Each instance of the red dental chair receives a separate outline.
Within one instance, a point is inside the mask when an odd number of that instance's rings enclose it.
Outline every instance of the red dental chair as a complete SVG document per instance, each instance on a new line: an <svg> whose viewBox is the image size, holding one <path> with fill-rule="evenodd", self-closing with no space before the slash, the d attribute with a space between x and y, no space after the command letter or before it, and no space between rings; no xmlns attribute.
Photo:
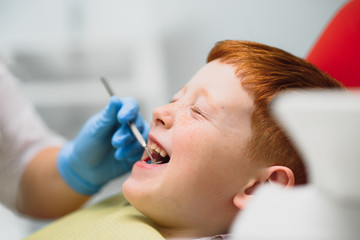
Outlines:
<svg viewBox="0 0 360 240"><path fill-rule="evenodd" d="M341 9L337 12L318 39L306 58L310 62L329 74L336 79L343 83L344 87L360 87L360 0L350 0L343 5Z"/></svg>

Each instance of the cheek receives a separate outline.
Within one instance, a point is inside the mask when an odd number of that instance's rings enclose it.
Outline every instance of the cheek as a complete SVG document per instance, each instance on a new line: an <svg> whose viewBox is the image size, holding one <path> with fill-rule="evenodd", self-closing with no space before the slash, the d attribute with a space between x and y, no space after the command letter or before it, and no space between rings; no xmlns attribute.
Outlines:
<svg viewBox="0 0 360 240"><path fill-rule="evenodd" d="M212 129L201 128L193 124L192 126L183 131L179 131L178 136L177 134L178 139L174 141L177 148L177 156L179 160L176 163L176 168L181 169L180 173L187 175L189 181L193 180L200 184L207 182L211 182L213 179L208 177L211 176L217 178L221 176L228 165L223 166L223 161L229 157L230 143L226 143L219 141L219 135L216 130Z"/></svg>
<svg viewBox="0 0 360 240"><path fill-rule="evenodd" d="M184 128L179 128L178 132L174 136L174 143L177 148L181 151L181 155L185 155L195 161L199 158L204 157L208 154L209 150L213 145L212 140L214 137L209 130L203 128L203 127L196 124L193 124L189 126L189 125L182 127Z"/></svg>
<svg viewBox="0 0 360 240"><path fill-rule="evenodd" d="M234 152L234 145L242 144L242 139L244 136L227 131L222 131L212 125L201 120L194 120L190 113L189 116L184 116L179 120L177 129L173 136L173 140L172 140L174 149L177 149L177 154L184 157L191 158L193 162L206 160L209 161L223 160L220 158L226 158L230 155L239 155L240 151L238 147Z"/></svg>
<svg viewBox="0 0 360 240"><path fill-rule="evenodd" d="M173 174L177 175L184 183L189 181L193 181L197 179L200 179L202 174L206 167L206 162L212 160L208 158L210 158L214 147L214 144L210 141L213 137L210 131L205 129L201 124L194 123L186 125L184 124L178 128L176 133L174 133L173 144L173 153L174 159L173 166L175 170Z"/></svg>

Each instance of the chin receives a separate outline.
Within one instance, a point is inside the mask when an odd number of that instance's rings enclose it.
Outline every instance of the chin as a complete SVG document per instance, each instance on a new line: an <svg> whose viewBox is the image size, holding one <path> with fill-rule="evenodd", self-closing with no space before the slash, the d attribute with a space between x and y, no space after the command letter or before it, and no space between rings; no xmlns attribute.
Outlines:
<svg viewBox="0 0 360 240"><path fill-rule="evenodd" d="M147 192L146 186L140 184L134 179L130 177L123 183L122 187L122 191L123 195L130 204L138 210L143 213L142 208L148 206L150 197L149 199L150 194L148 190Z"/></svg>
<svg viewBox="0 0 360 240"><path fill-rule="evenodd" d="M133 206L132 199L135 198L134 194L136 191L136 190L132 188L134 188L131 183L132 180L129 178L126 180L125 181L122 186L122 192L123 196L128 200L126 201L129 201Z"/></svg>
<svg viewBox="0 0 360 240"><path fill-rule="evenodd" d="M123 183L122 192L127 201L135 208L151 220L158 226L167 226L172 224L173 220L173 215L169 213L172 212L162 203L158 204L160 202L153 198L154 193L146 187L142 186L135 180L130 177Z"/></svg>

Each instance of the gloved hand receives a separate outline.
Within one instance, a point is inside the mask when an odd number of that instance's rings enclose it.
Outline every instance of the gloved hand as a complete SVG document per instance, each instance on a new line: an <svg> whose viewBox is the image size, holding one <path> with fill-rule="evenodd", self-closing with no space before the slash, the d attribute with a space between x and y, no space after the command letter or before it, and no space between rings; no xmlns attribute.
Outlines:
<svg viewBox="0 0 360 240"><path fill-rule="evenodd" d="M62 177L69 186L79 193L89 195L96 193L102 186L112 179L121 175L129 171L135 161L139 160L143 152L143 149L132 134L128 126L128 122L133 121L146 140L148 136L149 126L142 118L139 112L139 107L137 101L132 98L120 98L113 96L105 109L91 117L84 125L75 139L66 143L59 152L57 162L58 169Z"/></svg>

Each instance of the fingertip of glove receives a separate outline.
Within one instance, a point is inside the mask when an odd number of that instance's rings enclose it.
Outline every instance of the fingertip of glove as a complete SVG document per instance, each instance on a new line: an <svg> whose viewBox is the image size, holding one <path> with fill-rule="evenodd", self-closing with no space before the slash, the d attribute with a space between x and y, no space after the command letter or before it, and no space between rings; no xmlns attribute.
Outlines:
<svg viewBox="0 0 360 240"><path fill-rule="evenodd" d="M121 99L117 96L113 95L112 97L111 95L110 102L110 103L122 105L122 103Z"/></svg>
<svg viewBox="0 0 360 240"><path fill-rule="evenodd" d="M118 148L123 147L127 144L132 141L134 137L132 135L128 129L125 129L129 127L125 125L122 125L115 133L112 137L111 142L113 146L113 147Z"/></svg>
<svg viewBox="0 0 360 240"><path fill-rule="evenodd" d="M122 103L123 103L117 115L117 118L120 123L126 123L135 119L137 114L139 110L139 106L137 100L131 97L127 97L127 98L122 99Z"/></svg>
<svg viewBox="0 0 360 240"><path fill-rule="evenodd" d="M122 153L121 149L117 149L114 153L114 158L118 161L124 161L125 159Z"/></svg>
<svg viewBox="0 0 360 240"><path fill-rule="evenodd" d="M119 97L117 96L112 96L109 101L108 107L110 108L114 108L118 109L122 107L123 103Z"/></svg>
<svg viewBox="0 0 360 240"><path fill-rule="evenodd" d="M105 116L116 116L117 113L120 108L121 108L122 104L121 100L116 96L112 96L109 102L104 111Z"/></svg>

